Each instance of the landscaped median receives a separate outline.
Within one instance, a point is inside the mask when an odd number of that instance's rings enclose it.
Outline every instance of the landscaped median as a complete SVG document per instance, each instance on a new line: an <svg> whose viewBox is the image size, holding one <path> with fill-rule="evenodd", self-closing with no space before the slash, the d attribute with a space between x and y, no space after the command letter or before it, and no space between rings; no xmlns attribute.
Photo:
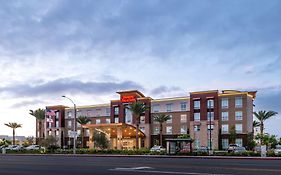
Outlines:
<svg viewBox="0 0 281 175"><path fill-rule="evenodd" d="M97 149L76 149L76 154L100 155L154 155L171 156L164 152L158 152L156 151L152 152L148 149L128 150L119 150L103 149L105 150ZM7 149L6 154L65 154L73 154L73 150L71 149L56 149L52 150L46 149L48 150L20 150L16 151L12 150L8 150ZM248 151L241 153L229 153L225 151L214 151L214 153L209 157L219 156L224 157L222 156L240 157L238 156L245 157L260 157L260 153L257 153L252 151ZM182 157L180 156L209 156L207 152L194 152L190 153L178 153L172 156ZM281 153L277 154L276 154L272 151L268 151L267 156L268 157L281 157Z"/></svg>

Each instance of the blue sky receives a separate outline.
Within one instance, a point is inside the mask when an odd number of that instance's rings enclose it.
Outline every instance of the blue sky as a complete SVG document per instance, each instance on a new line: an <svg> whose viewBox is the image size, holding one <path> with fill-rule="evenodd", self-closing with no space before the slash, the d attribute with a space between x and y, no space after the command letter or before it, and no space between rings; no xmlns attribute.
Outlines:
<svg viewBox="0 0 281 175"><path fill-rule="evenodd" d="M34 135L35 120L28 115L28 110L55 104L71 105L60 95L67 95L72 97L78 105L105 103L112 99L118 98L116 91L130 89L138 89L146 95L156 98L187 95L189 91L220 89L258 90L255 110L274 110L281 114L281 53L281 25L280 20L281 2L277 0L266 1L258 0L213 1L209 0L194 1L176 0L159 1L155 0L139 1L135 0L106 0L94 1L90 0L74 1L53 0L47 1L32 0L26 1L14 0L8 1L0 0L0 66L1 72L0 99L0 134L11 134L11 130L2 124L15 121L23 124L23 128L18 130L18 135ZM279 115L266 123L266 131L281 136L280 124L281 120Z"/></svg>

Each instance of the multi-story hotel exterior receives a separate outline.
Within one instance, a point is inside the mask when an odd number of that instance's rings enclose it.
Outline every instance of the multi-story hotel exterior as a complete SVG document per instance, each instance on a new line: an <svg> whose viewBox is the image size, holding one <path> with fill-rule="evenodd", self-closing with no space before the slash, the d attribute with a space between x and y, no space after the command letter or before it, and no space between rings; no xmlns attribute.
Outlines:
<svg viewBox="0 0 281 175"><path fill-rule="evenodd" d="M87 106L77 106L77 117L82 116L86 116L90 118L91 122L83 126L77 124L78 135L81 135L82 126L85 129L84 141L84 145L88 145L90 148L94 146L92 140L93 132L97 131L106 133L111 144L110 145L112 149L131 149L135 147L135 140L136 132L135 123L136 119L127 107L130 103L137 101L141 102L150 107L140 118L139 146L148 148L159 143L159 123L153 121L153 115L162 114L170 115L171 119L163 124L163 145L165 145L165 139L170 138L176 138L183 134L189 134L193 141L193 148L197 148L203 146L207 146L213 149L224 149L232 142L242 146L246 146L248 135L253 133L252 123L253 121L253 102L257 91L243 91L225 90L220 92L219 90L209 91L191 92L189 96L172 98L154 99L145 96L140 92L136 90L128 91L116 92L121 95L119 100L112 100L107 104L103 104ZM73 130L74 120L74 109L60 105L58 106L47 106L47 108L56 111L56 116L51 117L51 123L49 118L42 122L37 121L36 134L36 138L43 138L47 135L52 135L58 138L58 144L62 147L69 147L73 145L73 141L69 133Z"/></svg>

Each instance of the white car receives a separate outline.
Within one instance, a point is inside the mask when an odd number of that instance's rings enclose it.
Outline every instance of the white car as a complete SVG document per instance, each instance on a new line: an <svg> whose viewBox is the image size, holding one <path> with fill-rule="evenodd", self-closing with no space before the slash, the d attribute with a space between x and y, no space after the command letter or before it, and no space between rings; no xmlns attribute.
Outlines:
<svg viewBox="0 0 281 175"><path fill-rule="evenodd" d="M19 145L10 145L6 148L4 149L9 150L15 150L16 151L23 150L23 146Z"/></svg>
<svg viewBox="0 0 281 175"><path fill-rule="evenodd" d="M277 145L275 149L274 148L274 153L277 154L281 153L281 145Z"/></svg>
<svg viewBox="0 0 281 175"><path fill-rule="evenodd" d="M154 146L149 150L153 152L155 151L156 152L166 151L166 149L161 146Z"/></svg>
<svg viewBox="0 0 281 175"><path fill-rule="evenodd" d="M41 149L41 146L37 145L31 145L25 148L27 150L37 150Z"/></svg>

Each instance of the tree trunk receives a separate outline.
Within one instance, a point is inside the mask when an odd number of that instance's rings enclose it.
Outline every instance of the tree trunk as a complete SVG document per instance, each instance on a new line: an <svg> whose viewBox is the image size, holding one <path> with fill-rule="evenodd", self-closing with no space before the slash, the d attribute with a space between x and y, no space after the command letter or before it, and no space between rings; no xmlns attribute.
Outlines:
<svg viewBox="0 0 281 175"><path fill-rule="evenodd" d="M162 133L162 123L160 123L159 134L160 137L159 138L160 146L162 146L162 136L163 138Z"/></svg>
<svg viewBox="0 0 281 175"><path fill-rule="evenodd" d="M15 145L15 129L13 127L13 145Z"/></svg>
<svg viewBox="0 0 281 175"><path fill-rule="evenodd" d="M260 132L261 136L261 145L265 144L264 143L263 138L264 133L263 135L264 131L264 125L262 121L261 120L260 129L261 134Z"/></svg>
<svg viewBox="0 0 281 175"><path fill-rule="evenodd" d="M136 125L136 149L140 148L139 147L139 134L138 136L139 130L139 121L137 118Z"/></svg>
<svg viewBox="0 0 281 175"><path fill-rule="evenodd" d="M83 149L84 147L84 128L82 128L81 133L81 143L82 141L81 145Z"/></svg>

